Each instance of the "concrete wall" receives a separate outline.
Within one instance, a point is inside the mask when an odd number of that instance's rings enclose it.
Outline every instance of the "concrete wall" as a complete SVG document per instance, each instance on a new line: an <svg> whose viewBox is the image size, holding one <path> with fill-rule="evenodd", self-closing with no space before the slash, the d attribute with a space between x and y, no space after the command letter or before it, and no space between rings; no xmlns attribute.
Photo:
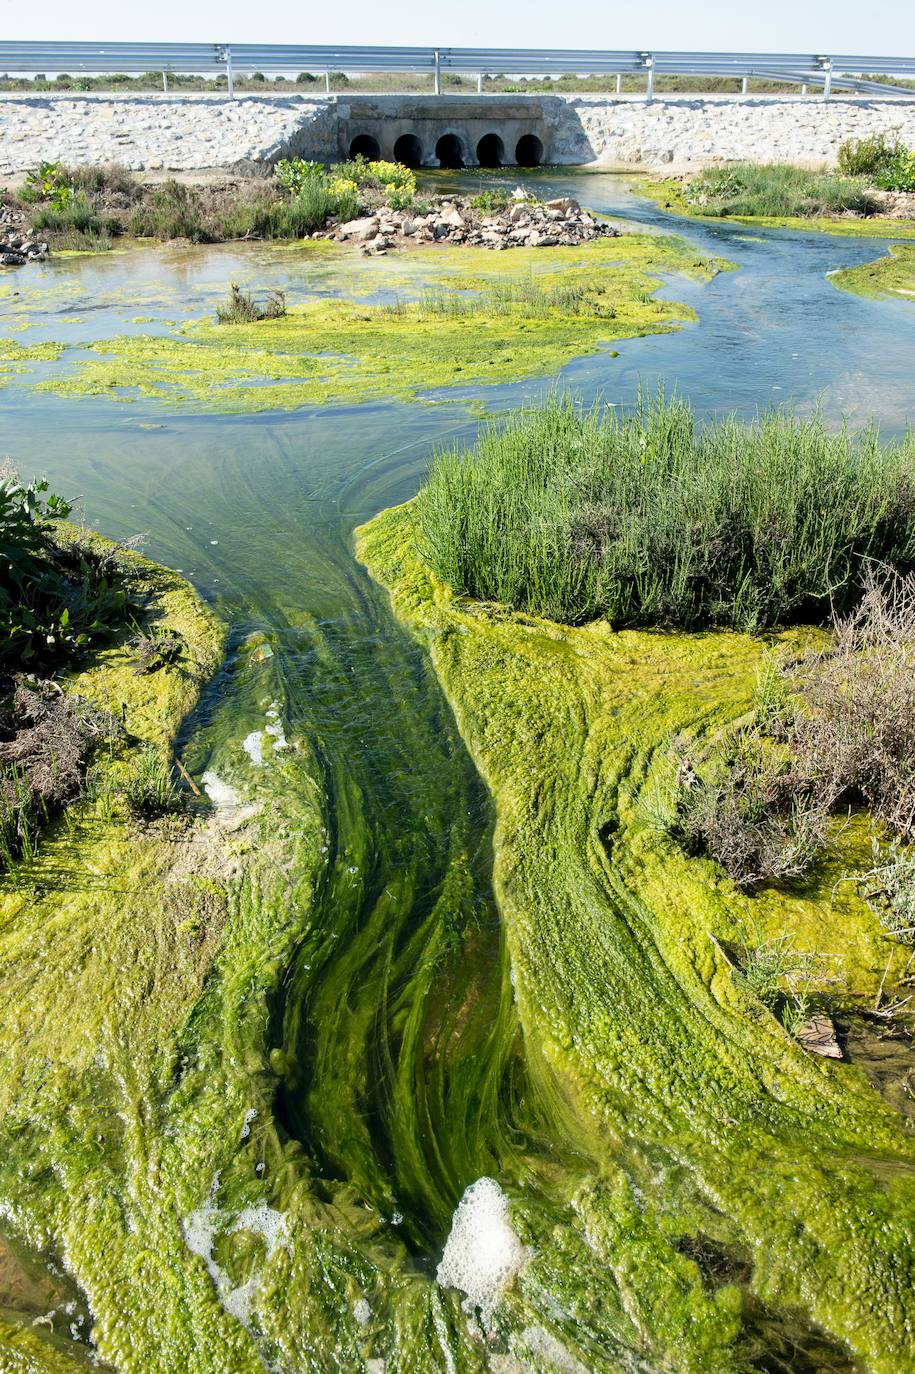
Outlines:
<svg viewBox="0 0 915 1374"><path fill-rule="evenodd" d="M296 155L334 161L347 154L353 138L361 133L376 137L383 155L392 157L395 140L405 132L419 137L425 163L435 166L435 144L444 132L458 136L466 165L475 165L478 139L492 131L502 137L507 162L514 162L515 143L522 134L534 134L543 145L543 162L643 169L690 168L710 162L746 158L832 164L843 140L894 130L915 147L915 98L836 97L827 104L817 97L663 97L648 106L638 97L568 96L334 96L319 99L303 96L245 95L233 101L218 95L28 95L0 93L0 176L16 176L46 157L72 162L118 161L135 170L188 172L210 169L249 173L284 156Z"/></svg>

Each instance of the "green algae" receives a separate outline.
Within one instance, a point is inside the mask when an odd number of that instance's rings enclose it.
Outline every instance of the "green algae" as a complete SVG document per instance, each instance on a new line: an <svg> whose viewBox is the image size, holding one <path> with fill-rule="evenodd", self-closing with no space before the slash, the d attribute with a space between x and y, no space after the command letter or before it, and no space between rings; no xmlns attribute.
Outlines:
<svg viewBox="0 0 915 1374"><path fill-rule="evenodd" d="M913 1362L912 1223L915 1216L915 1147L902 1119L879 1099L856 1068L811 1060L742 985L724 951L750 921L792 929L823 954L840 953L841 974L857 994L873 996L892 948L853 889L831 901L835 870L857 865L862 833L837 834L832 858L803 886L746 897L710 862L684 858L647 820L647 804L670 764L665 744L675 733L712 731L747 709L764 647L739 635L614 634L603 624L574 629L456 600L418 561L410 507L389 511L358 532L359 555L390 593L395 614L426 644L468 747L496 801L495 878L527 1053L542 1065L534 1080L581 1140L583 1118L604 1169L623 1164L633 1179L653 1159L651 1182L640 1190L636 1217L665 1216L668 1236L706 1233L714 1213L720 1240L751 1257L753 1293L773 1307L793 1309L849 1347L872 1374L893 1374ZM689 1319L682 1294L667 1300L634 1240L637 1228L623 1224L619 1252L651 1352L683 1369L728 1368L729 1298ZM617 1194L605 1220L614 1228L627 1207ZM705 1336L714 1355L688 1344ZM688 1222L690 1190L698 1220Z"/></svg>
<svg viewBox="0 0 915 1374"><path fill-rule="evenodd" d="M655 181L641 181L633 189L634 194L643 196L680 217L705 222L732 223L770 228L784 228L851 237L903 239L915 238L915 221L893 218L842 216L775 216L741 215L717 216L703 214L700 208L689 203L683 194L683 183L674 177Z"/></svg>
<svg viewBox="0 0 915 1374"><path fill-rule="evenodd" d="M682 240L670 236L626 235L576 249L509 250L497 255L483 250L446 250L408 255L425 269L441 268L441 286L461 301L461 312L454 315L421 300L402 300L392 306L317 299L292 307L282 319L222 327L203 320L164 336L125 336L88 345L93 358L79 357L71 367L41 380L36 389L68 396L102 395L125 402L143 396L231 412L252 412L324 403L365 402L382 397L409 399L432 390L553 374L567 362L619 339L674 329L697 316L688 307L654 297L662 272L676 272L707 279L725 264L699 256ZM533 279L545 290L560 285L579 289L584 301L542 313L519 304L496 311L484 290L493 279L509 284Z"/></svg>
<svg viewBox="0 0 915 1374"><path fill-rule="evenodd" d="M29 345L23 345L9 338L0 339L0 386L5 385L16 376L23 373L30 373L36 363L55 361L65 352L65 345L51 342Z"/></svg>
<svg viewBox="0 0 915 1374"><path fill-rule="evenodd" d="M882 299L890 298L915 299L915 245L900 244L889 246L887 255L873 262L835 272L830 274L829 281L838 288L858 295Z"/></svg>

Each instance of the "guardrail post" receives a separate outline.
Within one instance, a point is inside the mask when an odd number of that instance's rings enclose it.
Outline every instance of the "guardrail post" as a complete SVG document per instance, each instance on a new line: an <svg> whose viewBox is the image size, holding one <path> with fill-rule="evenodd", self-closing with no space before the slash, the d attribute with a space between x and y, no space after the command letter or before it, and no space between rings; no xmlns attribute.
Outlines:
<svg viewBox="0 0 915 1374"><path fill-rule="evenodd" d="M616 78L616 94L619 95L622 93L622 73L617 73Z"/></svg>
<svg viewBox="0 0 915 1374"><path fill-rule="evenodd" d="M326 94L331 94L330 75L329 70L324 72L325 82L325 90Z"/></svg>
<svg viewBox="0 0 915 1374"><path fill-rule="evenodd" d="M801 85L801 95L805 97L808 93L808 85L806 82Z"/></svg>
<svg viewBox="0 0 915 1374"><path fill-rule="evenodd" d="M652 102L654 95L654 72L653 57L649 56L646 60L647 72L646 103Z"/></svg>
<svg viewBox="0 0 915 1374"><path fill-rule="evenodd" d="M744 76L742 79L741 88L741 94L745 96L748 94L748 77Z"/></svg>
<svg viewBox="0 0 915 1374"><path fill-rule="evenodd" d="M227 46L225 50L226 69L227 79L227 94L230 99L234 98L234 87L231 49Z"/></svg>
<svg viewBox="0 0 915 1374"><path fill-rule="evenodd" d="M481 94L483 90L483 74L478 72L477 79L477 93Z"/></svg>
<svg viewBox="0 0 915 1374"><path fill-rule="evenodd" d="M166 95L168 92L167 73L164 68L162 73L163 83L163 90Z"/></svg>
<svg viewBox="0 0 915 1374"><path fill-rule="evenodd" d="M441 79L440 52L437 48L434 52L434 92L437 96L441 94Z"/></svg>
<svg viewBox="0 0 915 1374"><path fill-rule="evenodd" d="M832 62L831 58L827 58L824 65L826 73L824 83L823 97L824 101L828 101L831 95L832 83Z"/></svg>

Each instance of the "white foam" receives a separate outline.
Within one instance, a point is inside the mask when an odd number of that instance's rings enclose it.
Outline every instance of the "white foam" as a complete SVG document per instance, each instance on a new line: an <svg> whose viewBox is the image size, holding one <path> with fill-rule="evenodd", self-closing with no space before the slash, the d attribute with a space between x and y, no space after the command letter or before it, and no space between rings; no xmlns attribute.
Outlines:
<svg viewBox="0 0 915 1374"><path fill-rule="evenodd" d="M233 807L239 805L240 798L236 790L224 781L212 770L206 770L201 778L206 794L216 807Z"/></svg>
<svg viewBox="0 0 915 1374"><path fill-rule="evenodd" d="M261 1281L262 1273L256 1270L244 1284L233 1287L229 1276L212 1256L213 1244L218 1232L232 1234L243 1229L261 1235L266 1247L265 1265L269 1262L279 1246L288 1244L289 1238L285 1215L263 1203L245 1209L232 1219L214 1203L220 1180L217 1172L207 1197L200 1207L183 1220L182 1228L188 1248L203 1259L224 1308L248 1328L250 1321L250 1303Z"/></svg>
<svg viewBox="0 0 915 1374"><path fill-rule="evenodd" d="M360 1297L355 1303L353 1309L353 1316L356 1322L362 1326L367 1325L371 1320L372 1313L370 1305L365 1297Z"/></svg>
<svg viewBox="0 0 915 1374"><path fill-rule="evenodd" d="M251 760L256 765L261 765L263 761L264 731L258 730L249 733L243 741L243 748Z"/></svg>
<svg viewBox="0 0 915 1374"><path fill-rule="evenodd" d="M455 1211L451 1230L436 1274L440 1286L456 1288L466 1294L465 1309L479 1308L485 1320L491 1317L502 1291L512 1280L530 1256L530 1252L522 1243L510 1225L508 1199L496 1181L483 1176L467 1188Z"/></svg>

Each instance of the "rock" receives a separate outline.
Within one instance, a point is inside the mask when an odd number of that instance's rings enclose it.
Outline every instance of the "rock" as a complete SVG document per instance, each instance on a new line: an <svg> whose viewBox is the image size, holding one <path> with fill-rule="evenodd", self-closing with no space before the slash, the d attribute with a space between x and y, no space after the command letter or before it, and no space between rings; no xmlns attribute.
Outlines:
<svg viewBox="0 0 915 1374"><path fill-rule="evenodd" d="M550 234L540 234L534 246L541 247L549 247L558 245L561 242L558 236Z"/></svg>
<svg viewBox="0 0 915 1374"><path fill-rule="evenodd" d="M510 222L514 224L525 221L529 218L529 214L527 205L523 203L517 203L511 207L508 216Z"/></svg>
<svg viewBox="0 0 915 1374"><path fill-rule="evenodd" d="M379 221L378 216L370 216L350 221L339 226L337 230L337 237L345 240L350 239L356 242L363 242L375 237L378 229Z"/></svg>
<svg viewBox="0 0 915 1374"><path fill-rule="evenodd" d="M826 1057L839 1059L843 1057L831 1018L819 1012L800 1026L796 1032L796 1038L801 1045L810 1052Z"/></svg>
<svg viewBox="0 0 915 1374"><path fill-rule="evenodd" d="M401 231L404 236L411 237L415 232L415 223L409 216L405 216L401 225Z"/></svg>
<svg viewBox="0 0 915 1374"><path fill-rule="evenodd" d="M449 206L439 215L437 223L447 225L451 227L464 228L466 223L464 214L455 206Z"/></svg>
<svg viewBox="0 0 915 1374"><path fill-rule="evenodd" d="M579 212L581 207L578 201L570 197L564 197L555 199L546 202L546 207L551 210L556 210L560 211L565 215Z"/></svg>

